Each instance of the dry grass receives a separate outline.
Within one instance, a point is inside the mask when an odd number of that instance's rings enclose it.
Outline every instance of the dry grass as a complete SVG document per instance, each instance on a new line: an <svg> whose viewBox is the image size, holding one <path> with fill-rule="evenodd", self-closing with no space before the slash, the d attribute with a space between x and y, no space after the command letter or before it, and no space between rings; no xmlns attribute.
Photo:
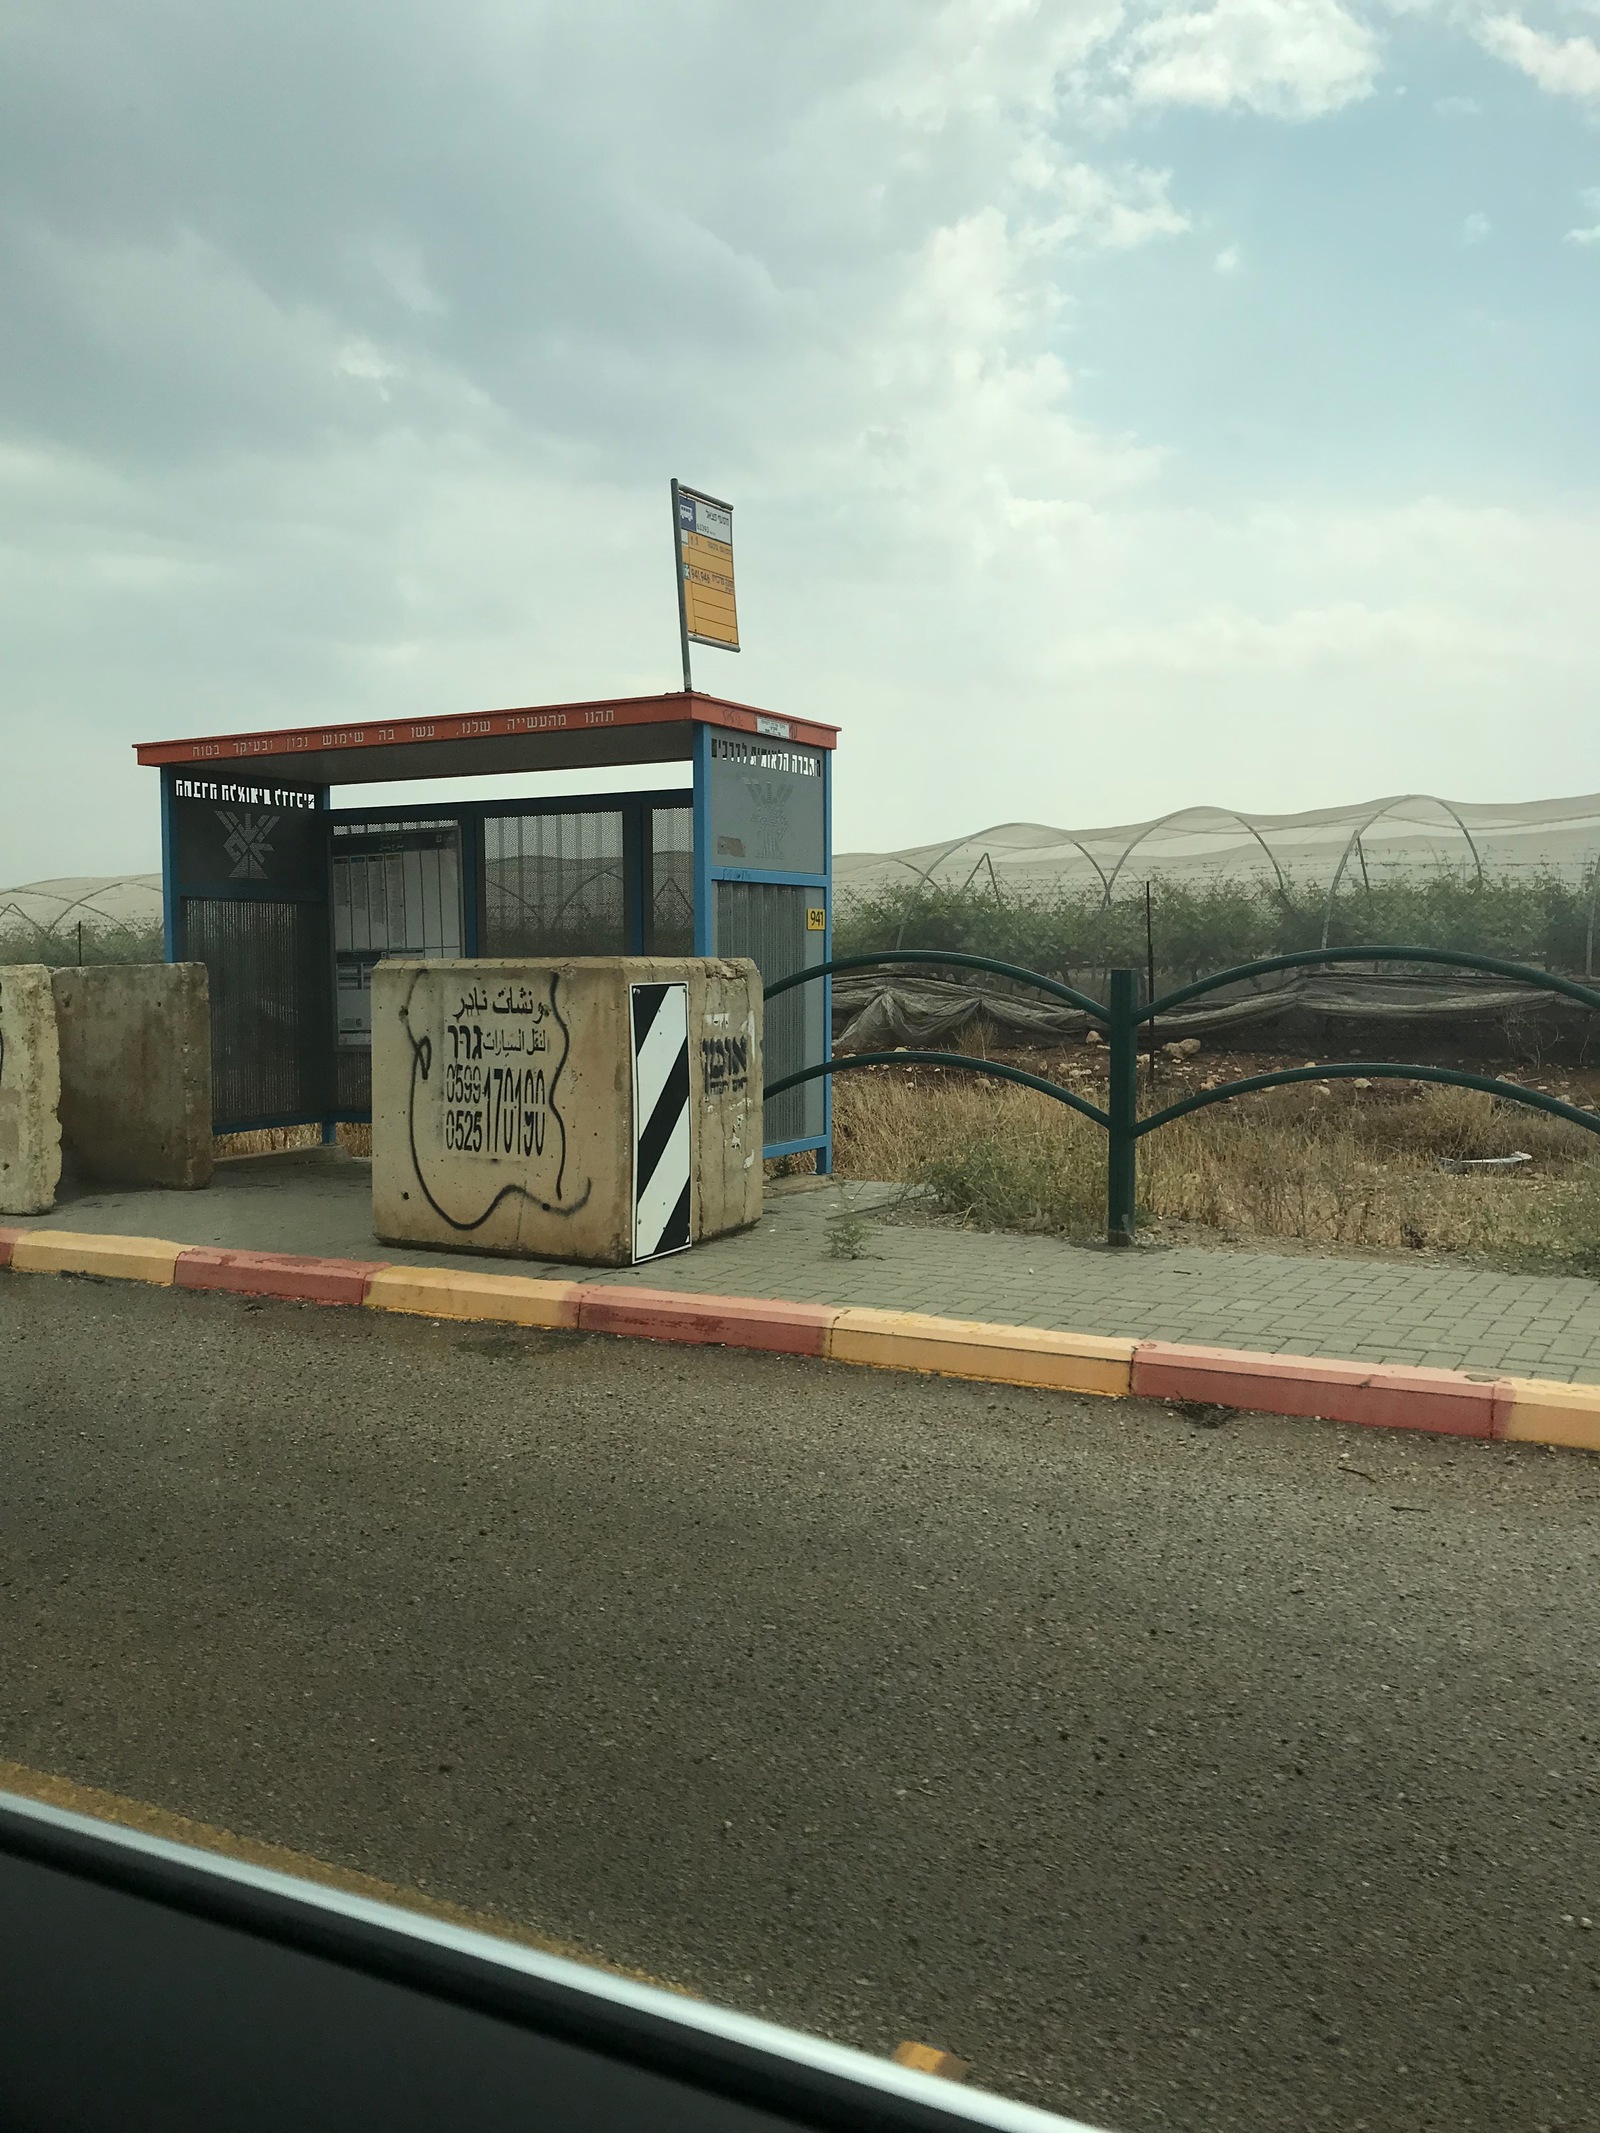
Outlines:
<svg viewBox="0 0 1600 2133"><path fill-rule="evenodd" d="M267 1129L214 1136L213 1145L214 1158L219 1161L239 1157L307 1150L321 1145L321 1127L313 1125ZM337 1144L359 1158L370 1156L370 1125L341 1123L336 1128Z"/></svg>
<svg viewBox="0 0 1600 2133"><path fill-rule="evenodd" d="M1600 1140L1579 1128L1470 1090L1386 1085L1365 1092L1335 1083L1328 1090L1304 1086L1238 1099L1164 1127L1139 1144L1141 1224L1155 1231L1197 1228L1230 1240L1273 1238L1355 1248L1465 1253L1517 1264L1600 1272ZM841 1176L923 1183L943 1210L983 1226L1092 1238L1104 1229L1104 1137L1101 1130L1033 1091L946 1074L920 1078L890 1068L840 1076L835 1088L836 1162ZM1439 1171L1439 1159L1506 1155L1521 1150L1536 1157L1524 1172L1451 1175Z"/></svg>
<svg viewBox="0 0 1600 2133"><path fill-rule="evenodd" d="M1225 1240L1284 1239L1361 1249L1462 1253L1512 1264L1600 1274L1600 1139L1564 1122L1464 1089L1381 1084L1369 1091L1334 1082L1240 1098L1162 1128L1139 1145L1140 1220L1148 1233L1210 1232ZM979 1226L1093 1238L1104 1224L1104 1134L1051 1100L1023 1088L956 1075L875 1069L839 1076L834 1091L837 1171L844 1178L899 1181L928 1187L940 1209ZM217 1157L274 1153L319 1145L319 1128L303 1127L218 1137ZM1438 1160L1506 1155L1523 1149L1536 1159L1524 1172L1447 1175ZM341 1124L338 1142L356 1156L370 1154L370 1127ZM768 1165L769 1175L787 1175L812 1163L790 1158Z"/></svg>

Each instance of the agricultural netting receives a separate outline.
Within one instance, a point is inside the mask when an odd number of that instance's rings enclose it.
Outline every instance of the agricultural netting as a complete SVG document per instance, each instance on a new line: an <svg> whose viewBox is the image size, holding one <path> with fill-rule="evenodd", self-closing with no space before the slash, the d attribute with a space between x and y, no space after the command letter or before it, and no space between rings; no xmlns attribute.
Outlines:
<svg viewBox="0 0 1600 2133"><path fill-rule="evenodd" d="M1593 868L1574 880L1549 872L1478 877L1455 869L1342 884L1330 902L1321 885L1287 879L1149 879L1124 883L1108 905L1099 890L1076 883L1012 887L989 879L967 882L891 881L839 893L833 945L838 956L896 947L958 950L993 957L1080 984L1119 964L1144 969L1153 950L1159 989L1241 962L1324 945L1405 944L1486 954L1579 976L1596 968Z"/></svg>

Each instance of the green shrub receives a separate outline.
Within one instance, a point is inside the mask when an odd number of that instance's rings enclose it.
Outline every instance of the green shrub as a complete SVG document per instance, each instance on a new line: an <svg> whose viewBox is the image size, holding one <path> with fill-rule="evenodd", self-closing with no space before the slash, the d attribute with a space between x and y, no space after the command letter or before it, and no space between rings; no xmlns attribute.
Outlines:
<svg viewBox="0 0 1600 2133"><path fill-rule="evenodd" d="M160 926L114 926L84 922L80 938L77 923L53 928L35 926L14 917L0 929L0 965L26 963L59 967L86 964L163 961L163 940Z"/></svg>
<svg viewBox="0 0 1600 2133"><path fill-rule="evenodd" d="M985 955L1071 981L1117 965L1143 968L1148 955L1143 881L1103 909L1100 890L1062 884L1027 890L1002 890L990 881L955 887L912 881L841 899L833 937L836 955L865 954L889 948L944 948ZM1342 884L1329 923L1329 945L1415 945L1482 953L1580 975L1585 968L1592 876L1573 883L1546 872L1518 878L1443 871ZM1151 916L1159 984L1176 984L1235 964L1321 945L1326 890L1265 877L1187 882L1157 879L1151 885Z"/></svg>

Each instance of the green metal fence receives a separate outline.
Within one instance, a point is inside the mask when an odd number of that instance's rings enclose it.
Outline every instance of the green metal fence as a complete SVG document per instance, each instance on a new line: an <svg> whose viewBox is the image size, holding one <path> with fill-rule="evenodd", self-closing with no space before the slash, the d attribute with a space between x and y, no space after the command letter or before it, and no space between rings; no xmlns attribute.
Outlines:
<svg viewBox="0 0 1600 2133"><path fill-rule="evenodd" d="M1136 1228L1137 1143L1167 1123L1213 1104L1274 1087L1339 1078L1402 1079L1468 1087L1551 1114L1600 1135L1600 1116L1516 1083L1462 1069L1396 1062L1335 1062L1252 1076L1200 1091L1143 1117L1138 1114L1137 1073L1140 1029L1196 998L1250 978L1298 967L1355 961L1445 965L1502 976L1600 1010L1600 990L1542 970L1487 956L1417 947L1376 945L1307 950L1261 959L1209 975L1140 1005L1140 974L1132 969L1112 969L1105 1003L1050 977L990 958L956 951L895 950L845 957L795 973L765 988L768 999L828 975L891 964L967 968L1006 978L1077 1007L1105 1028L1109 1059L1109 1092L1105 1109L1056 1082L1008 1065L958 1053L901 1049L838 1056L776 1080L764 1091L768 1099L816 1078L878 1065L931 1065L960 1069L1033 1088L1099 1124L1107 1132L1107 1244L1132 1245Z"/></svg>

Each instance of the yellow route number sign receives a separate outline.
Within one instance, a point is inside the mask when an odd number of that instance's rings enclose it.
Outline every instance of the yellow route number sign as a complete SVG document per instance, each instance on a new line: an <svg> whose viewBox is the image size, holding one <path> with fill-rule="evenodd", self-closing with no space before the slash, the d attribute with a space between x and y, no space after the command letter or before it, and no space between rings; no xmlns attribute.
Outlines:
<svg viewBox="0 0 1600 2133"><path fill-rule="evenodd" d="M826 907L807 907L806 916L807 931L825 932L827 927Z"/></svg>
<svg viewBox="0 0 1600 2133"><path fill-rule="evenodd" d="M683 627L687 641L739 652L739 641L735 591L731 506L674 483Z"/></svg>

